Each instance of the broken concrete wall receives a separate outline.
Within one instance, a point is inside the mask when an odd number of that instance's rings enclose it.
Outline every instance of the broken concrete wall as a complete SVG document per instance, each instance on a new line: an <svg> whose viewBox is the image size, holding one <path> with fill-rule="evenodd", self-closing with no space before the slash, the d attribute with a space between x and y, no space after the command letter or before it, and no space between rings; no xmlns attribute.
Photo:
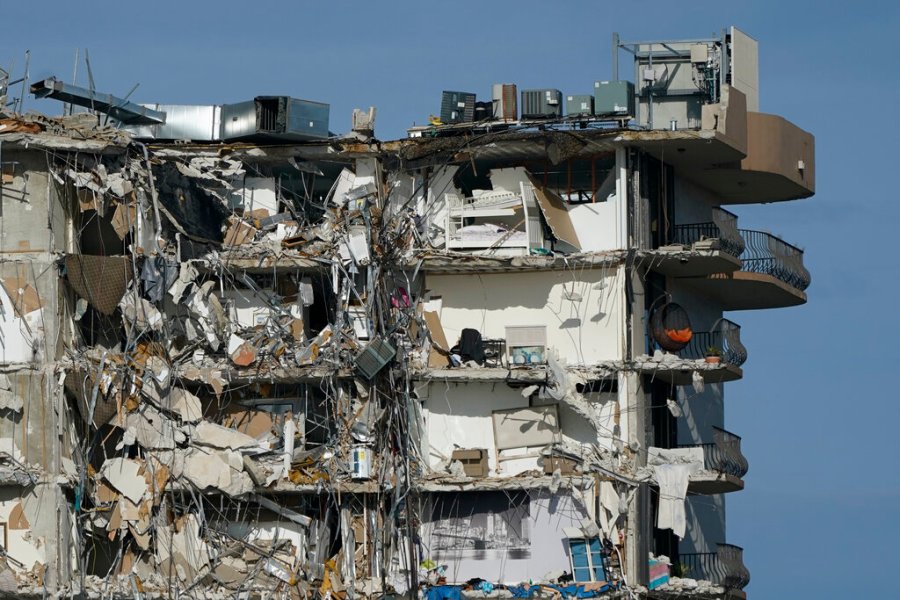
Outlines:
<svg viewBox="0 0 900 600"><path fill-rule="evenodd" d="M3 172L2 195L2 227L0 231L0 252L10 255L21 254L38 254L56 251L64 240L61 231L51 232L52 223L59 224L59 210L53 200L48 171L48 158L44 152L18 149L13 146L4 144L2 148Z"/></svg>

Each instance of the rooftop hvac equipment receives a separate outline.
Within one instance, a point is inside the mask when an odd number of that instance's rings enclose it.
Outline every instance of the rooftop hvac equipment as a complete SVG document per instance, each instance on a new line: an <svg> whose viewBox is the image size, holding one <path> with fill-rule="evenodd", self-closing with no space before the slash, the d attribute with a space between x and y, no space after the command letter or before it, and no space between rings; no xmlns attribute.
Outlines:
<svg viewBox="0 0 900 600"><path fill-rule="evenodd" d="M329 105L322 103L282 96L260 96L251 101L223 105L221 111L221 139L226 140L249 138L263 138L299 141L328 138Z"/></svg>
<svg viewBox="0 0 900 600"><path fill-rule="evenodd" d="M594 115L594 97L591 95L569 95L566 99L566 116Z"/></svg>
<svg viewBox="0 0 900 600"><path fill-rule="evenodd" d="M124 127L137 138L161 140L189 140L201 142L219 141L221 132L221 106L215 105L185 105L141 104L145 107L166 114L165 123L142 125L130 125Z"/></svg>
<svg viewBox="0 0 900 600"><path fill-rule="evenodd" d="M165 122L166 118L165 114L112 95L95 91L64 83L53 76L36 82L30 86L31 93L37 98L51 98L92 109L107 114L122 123L135 125L159 123Z"/></svg>
<svg viewBox="0 0 900 600"><path fill-rule="evenodd" d="M514 121L518 118L517 99L517 88L515 84L493 84L492 89L493 116L494 120Z"/></svg>
<svg viewBox="0 0 900 600"><path fill-rule="evenodd" d="M484 102L475 102L474 121L479 122L490 120L492 118L493 108L493 104L489 100Z"/></svg>
<svg viewBox="0 0 900 600"><path fill-rule="evenodd" d="M630 116L635 116L635 98L634 83L627 81L597 81L594 85L594 114L601 116L613 115Z"/></svg>
<svg viewBox="0 0 900 600"><path fill-rule="evenodd" d="M533 90L523 90L521 94L522 114L522 119L535 118L544 118L561 117L563 113L563 108L562 91L553 89L537 89Z"/></svg>
<svg viewBox="0 0 900 600"><path fill-rule="evenodd" d="M470 122L474 120L476 96L474 93L450 91L442 91L442 97L440 119L444 124Z"/></svg>
<svg viewBox="0 0 900 600"><path fill-rule="evenodd" d="M396 354L396 350L387 342L380 337L375 337L356 358L355 364L357 372L363 377L368 380L372 379L393 359Z"/></svg>
<svg viewBox="0 0 900 600"><path fill-rule="evenodd" d="M353 109L351 131L372 135L374 133L375 125L376 107L369 107L368 112L357 108Z"/></svg>

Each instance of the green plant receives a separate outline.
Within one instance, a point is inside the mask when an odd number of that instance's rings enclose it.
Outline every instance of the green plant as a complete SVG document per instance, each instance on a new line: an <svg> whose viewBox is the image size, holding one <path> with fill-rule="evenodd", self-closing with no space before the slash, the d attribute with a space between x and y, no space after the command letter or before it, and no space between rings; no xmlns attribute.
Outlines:
<svg viewBox="0 0 900 600"><path fill-rule="evenodd" d="M721 356L722 352L721 351L718 347L714 346L709 346L706 350L706 356L714 357L718 357Z"/></svg>
<svg viewBox="0 0 900 600"><path fill-rule="evenodd" d="M671 566L671 574L673 577L684 578L688 575L690 570L688 566L680 563L676 563Z"/></svg>

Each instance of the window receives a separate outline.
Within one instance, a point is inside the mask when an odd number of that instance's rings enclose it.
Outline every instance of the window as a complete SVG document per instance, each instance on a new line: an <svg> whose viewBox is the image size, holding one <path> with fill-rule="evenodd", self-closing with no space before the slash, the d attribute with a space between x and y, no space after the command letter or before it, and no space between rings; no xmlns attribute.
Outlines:
<svg viewBox="0 0 900 600"><path fill-rule="evenodd" d="M608 581L604 566L603 545L600 538L568 538L570 561L574 582Z"/></svg>

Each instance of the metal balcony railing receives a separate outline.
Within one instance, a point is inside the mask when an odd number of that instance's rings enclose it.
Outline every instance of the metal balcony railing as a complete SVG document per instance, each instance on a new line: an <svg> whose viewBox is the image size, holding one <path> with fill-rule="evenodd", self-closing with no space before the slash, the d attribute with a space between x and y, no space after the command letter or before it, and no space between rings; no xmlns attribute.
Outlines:
<svg viewBox="0 0 900 600"><path fill-rule="evenodd" d="M745 271L770 275L802 291L808 287L811 281L810 272L803 266L803 251L796 247L766 232L747 230L739 230L745 246L740 256L742 263L741 270Z"/></svg>
<svg viewBox="0 0 900 600"><path fill-rule="evenodd" d="M706 580L729 589L742 589L750 582L750 574L743 562L742 555L742 548L729 544L718 544L718 552L702 553L679 553L679 560L685 571L684 576L695 579Z"/></svg>
<svg viewBox="0 0 900 600"><path fill-rule="evenodd" d="M720 351L722 362L740 367L747 360L747 352L740 339L740 326L732 321L723 318L718 320L710 331L700 332L694 332L689 344L678 353L682 358L697 359L704 358L709 348L714 347Z"/></svg>
<svg viewBox="0 0 900 600"><path fill-rule="evenodd" d="M737 227L737 216L729 211L719 208L712 208L712 221L708 222L678 225L674 226L673 235L673 242L689 246L697 242L709 239L715 239L719 241L720 250L738 258L744 250L744 242Z"/></svg>
<svg viewBox="0 0 900 600"><path fill-rule="evenodd" d="M803 251L771 234L759 231L738 229L736 215L722 208L712 208L712 221L699 223L676 225L673 231L673 241L678 244L689 245L708 239L717 239L722 251L739 258L742 263L741 271L765 274L772 276L803 292L810 284L812 278L803 263Z"/></svg>
<svg viewBox="0 0 900 600"><path fill-rule="evenodd" d="M742 479L747 472L749 467L748 461L741 451L741 437L718 427L713 427L714 433L714 442L710 443L679 445L680 448L697 447L702 448L704 457L704 469L725 473Z"/></svg>

